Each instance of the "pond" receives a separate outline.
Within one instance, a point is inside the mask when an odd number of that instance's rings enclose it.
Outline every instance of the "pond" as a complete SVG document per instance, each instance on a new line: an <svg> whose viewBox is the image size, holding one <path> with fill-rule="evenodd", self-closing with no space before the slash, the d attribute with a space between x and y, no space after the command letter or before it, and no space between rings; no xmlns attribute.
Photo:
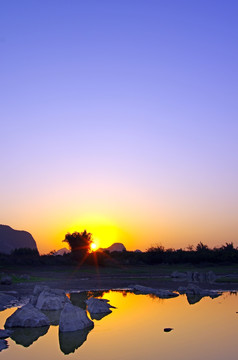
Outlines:
<svg viewBox="0 0 238 360"><path fill-rule="evenodd" d="M51 312L51 328L30 329L21 329L8 338L9 348L1 352L0 357L5 360L24 360L60 359L64 358L86 360L100 359L105 360L143 360L147 359L180 360L197 360L206 359L213 360L236 359L238 344L237 338L238 328L238 298L236 292L224 292L221 296L214 299L207 297L188 302L186 295L181 295L175 298L165 299L147 295L137 295L124 291L109 291L111 292L93 294L110 300L110 304L117 308L112 309L112 313L100 319L94 319L94 327L91 331L70 333L65 333L59 337L57 312ZM84 306L83 300L89 294L83 293L75 293L70 295L73 305ZM14 312L16 308L11 308L0 312L0 328L3 328L6 318ZM164 328L172 328L171 332L165 332Z"/></svg>

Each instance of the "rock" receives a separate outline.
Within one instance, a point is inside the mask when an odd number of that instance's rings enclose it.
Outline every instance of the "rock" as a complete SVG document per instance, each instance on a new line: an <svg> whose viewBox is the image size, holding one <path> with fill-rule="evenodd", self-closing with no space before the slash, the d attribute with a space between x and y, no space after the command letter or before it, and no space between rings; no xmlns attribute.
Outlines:
<svg viewBox="0 0 238 360"><path fill-rule="evenodd" d="M1 277L0 283L3 285L11 285L12 283L12 278L10 276L6 275L5 275Z"/></svg>
<svg viewBox="0 0 238 360"><path fill-rule="evenodd" d="M35 285L33 292L33 295L38 297L42 291L46 290L50 290L50 287L42 285Z"/></svg>
<svg viewBox="0 0 238 360"><path fill-rule="evenodd" d="M69 298L68 298L63 290L55 289L46 290L42 291L39 295L35 306L40 310L62 310L66 302L70 302Z"/></svg>
<svg viewBox="0 0 238 360"><path fill-rule="evenodd" d="M206 273L208 283L209 282L214 282L215 281L217 277L213 271L208 271L210 272Z"/></svg>
<svg viewBox="0 0 238 360"><path fill-rule="evenodd" d="M30 249L38 251L37 248L36 243L31 234L25 231L20 231L12 229L10 226L4 225L0 225L0 245L1 253L10 254L13 250L21 248L30 248Z"/></svg>
<svg viewBox="0 0 238 360"><path fill-rule="evenodd" d="M59 331L62 332L68 332L86 329L87 328L92 328L94 325L93 321L90 320L87 315L85 310L79 308L69 303L66 303L61 313L59 324Z"/></svg>
<svg viewBox="0 0 238 360"><path fill-rule="evenodd" d="M101 248L96 251L107 251L111 253L114 252L119 252L126 251L126 250L125 246L121 243L115 243L113 244L107 248Z"/></svg>
<svg viewBox="0 0 238 360"><path fill-rule="evenodd" d="M59 325L59 321L61 313L61 310L42 310L42 311L48 318L50 322L50 325L56 326Z"/></svg>
<svg viewBox="0 0 238 360"><path fill-rule="evenodd" d="M187 274L185 273L180 272L176 271L174 271L171 275L172 278L186 279L187 278Z"/></svg>
<svg viewBox="0 0 238 360"><path fill-rule="evenodd" d="M216 276L213 271L205 272L195 272L189 271L185 273L174 271L171 275L172 278L182 280L186 280L189 282L213 282L216 280Z"/></svg>
<svg viewBox="0 0 238 360"><path fill-rule="evenodd" d="M0 339L0 352L3 350L8 348L8 344L6 340Z"/></svg>
<svg viewBox="0 0 238 360"><path fill-rule="evenodd" d="M92 297L86 301L86 303L88 306L88 310L90 314L107 314L113 312L109 309L112 308L116 308L108 303L110 301L105 299L100 299L94 298Z"/></svg>
<svg viewBox="0 0 238 360"><path fill-rule="evenodd" d="M160 289L156 289L139 285L130 285L129 288L130 288L138 294L146 294L150 295L151 294L156 296L160 298L166 298L177 297L179 294L169 290Z"/></svg>
<svg viewBox="0 0 238 360"><path fill-rule="evenodd" d="M47 286L36 285L33 291L33 296L31 296L30 301L31 304L40 310L62 310L66 302L70 302L69 298L66 295L64 290L58 289L51 289Z"/></svg>
<svg viewBox="0 0 238 360"><path fill-rule="evenodd" d="M0 311L12 306L12 303L16 301L16 297L12 295L11 295L1 292L0 295Z"/></svg>
<svg viewBox="0 0 238 360"><path fill-rule="evenodd" d="M213 290L202 289L196 285L194 284L190 284L186 287L179 287L178 290L180 294L193 295L197 295L202 297L207 296L213 298L217 297L221 295L221 292L220 292Z"/></svg>
<svg viewBox="0 0 238 360"><path fill-rule="evenodd" d="M28 328L16 328L11 336L11 339L15 341L16 343L25 347L28 347L40 337L45 335L48 332L49 326L42 326L44 327Z"/></svg>
<svg viewBox="0 0 238 360"><path fill-rule="evenodd" d="M71 252L69 249L65 248L62 248L57 251L53 253L53 256L62 256Z"/></svg>
<svg viewBox="0 0 238 360"><path fill-rule="evenodd" d="M0 329L0 339L4 339L9 337L10 335L11 337L12 331L10 330L4 330Z"/></svg>
<svg viewBox="0 0 238 360"><path fill-rule="evenodd" d="M72 353L81 346L86 341L88 334L91 330L92 329L83 329L85 330L80 330L72 332L60 332L59 335L59 342L61 351L66 355Z"/></svg>
<svg viewBox="0 0 238 360"><path fill-rule="evenodd" d="M164 328L164 332L169 332L173 330L173 328Z"/></svg>
<svg viewBox="0 0 238 360"><path fill-rule="evenodd" d="M41 312L32 305L28 303L28 304L22 307L23 308L19 308L6 320L5 327L5 328L20 327L36 327L49 326L50 324L49 319Z"/></svg>

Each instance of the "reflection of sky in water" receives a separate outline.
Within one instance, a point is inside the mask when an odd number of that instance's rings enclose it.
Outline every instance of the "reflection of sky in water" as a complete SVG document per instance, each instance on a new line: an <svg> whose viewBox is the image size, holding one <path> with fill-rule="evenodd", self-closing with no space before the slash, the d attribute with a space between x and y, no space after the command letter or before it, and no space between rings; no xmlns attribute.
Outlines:
<svg viewBox="0 0 238 360"><path fill-rule="evenodd" d="M84 360L92 359L114 360L153 359L160 358L164 360L187 360L197 360L206 359L213 360L236 359L237 346L238 310L238 296L225 293L216 299L204 298L197 303L190 306L185 296L181 296L171 299L160 299L142 295L126 294L115 292L106 293L103 297L109 299L111 304L117 307L112 313L99 321L95 320L95 328L87 334L79 334L78 346L82 344L74 353L68 354L68 358ZM20 345L16 345L12 339L8 339L9 349L1 352L1 359L14 360L12 359L25 360L31 359L40 360L44 357L51 359L65 359L65 355L61 352L59 344L58 326L51 326L46 334L42 336L30 346L26 348ZM15 309L8 309L0 314L0 327L2 328L7 317L13 313ZM167 327L171 327L175 329L169 333L162 331ZM71 338L72 346L77 345L77 338ZM68 345L61 338L61 348Z"/></svg>

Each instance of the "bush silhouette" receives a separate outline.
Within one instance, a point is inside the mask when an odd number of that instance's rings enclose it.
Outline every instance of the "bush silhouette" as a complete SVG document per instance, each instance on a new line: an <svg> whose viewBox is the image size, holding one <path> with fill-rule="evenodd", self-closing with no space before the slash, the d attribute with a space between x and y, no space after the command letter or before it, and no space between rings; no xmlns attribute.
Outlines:
<svg viewBox="0 0 238 360"><path fill-rule="evenodd" d="M65 235L65 239L63 241L68 243L72 254L74 259L79 260L81 260L86 257L86 255L90 252L90 248L92 241L92 234L87 232L85 229L82 233L77 232L71 233L73 234L68 233Z"/></svg>

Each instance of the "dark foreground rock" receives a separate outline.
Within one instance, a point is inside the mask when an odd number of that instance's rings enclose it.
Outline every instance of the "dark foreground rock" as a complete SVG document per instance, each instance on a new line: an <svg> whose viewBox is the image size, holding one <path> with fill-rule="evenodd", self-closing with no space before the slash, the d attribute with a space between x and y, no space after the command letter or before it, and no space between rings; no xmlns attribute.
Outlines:
<svg viewBox="0 0 238 360"><path fill-rule="evenodd" d="M3 350L8 348L8 344L6 340L0 339L0 352Z"/></svg>
<svg viewBox="0 0 238 360"><path fill-rule="evenodd" d="M5 324L5 328L20 327L32 327L30 328L45 326L49 326L50 324L49 319L42 312L35 308L30 304L28 302L28 304L18 309L7 319Z"/></svg>
<svg viewBox="0 0 238 360"><path fill-rule="evenodd" d="M59 327L59 331L62 332L70 332L79 330L83 330L87 328L93 328L94 324L88 317L86 311L75 306L69 303L66 303L62 311L60 316Z"/></svg>

